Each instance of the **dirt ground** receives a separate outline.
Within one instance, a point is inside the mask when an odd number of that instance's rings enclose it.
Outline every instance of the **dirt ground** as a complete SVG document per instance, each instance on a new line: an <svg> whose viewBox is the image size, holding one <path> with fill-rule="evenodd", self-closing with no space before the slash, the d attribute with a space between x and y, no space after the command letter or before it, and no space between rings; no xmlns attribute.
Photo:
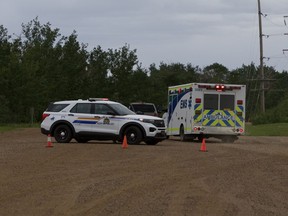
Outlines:
<svg viewBox="0 0 288 216"><path fill-rule="evenodd" d="M214 216L246 216L251 215L268 216L272 215L283 216L288 216L288 137L253 137L243 136L233 144L224 144L217 140L209 139L206 142L208 152L199 152L201 143L193 142L179 142L177 138L171 138L162 142L155 146L141 145L129 145L127 149L122 149L121 144L114 144L110 142L90 142L86 144L79 144L74 142L67 144L60 144L53 142L53 148L46 148L48 138L40 133L40 129L31 128L1 133L0 134L0 215L7 216L17 215L26 216L60 216L73 215L104 216L108 215L117 216L135 216L139 215L156 216L180 216L184 215L195 216L209 215Z"/></svg>

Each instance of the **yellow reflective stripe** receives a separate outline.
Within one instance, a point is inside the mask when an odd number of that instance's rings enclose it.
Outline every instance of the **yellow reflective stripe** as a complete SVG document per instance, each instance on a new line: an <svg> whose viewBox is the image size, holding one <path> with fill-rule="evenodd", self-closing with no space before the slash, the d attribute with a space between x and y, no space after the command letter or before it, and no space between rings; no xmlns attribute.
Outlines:
<svg viewBox="0 0 288 216"><path fill-rule="evenodd" d="M182 85L184 86L180 86L170 87L168 90L174 91L180 89L178 88L182 89L186 89L184 88L188 89L192 86L190 85Z"/></svg>
<svg viewBox="0 0 288 216"><path fill-rule="evenodd" d="M235 126L235 122L234 121L230 119L229 121L228 119L229 124L234 127ZM234 117L235 120L235 112L233 111L229 111L230 116Z"/></svg>
<svg viewBox="0 0 288 216"><path fill-rule="evenodd" d="M205 119L202 124L204 126L205 126L211 121L209 119ZM204 110L203 115L205 115L211 111L209 110ZM213 111L215 112L211 113L212 116L216 111ZM213 126L211 125L213 124L209 125L209 126Z"/></svg>
<svg viewBox="0 0 288 216"><path fill-rule="evenodd" d="M236 106L236 112L244 112L238 107L240 106Z"/></svg>
<svg viewBox="0 0 288 216"><path fill-rule="evenodd" d="M202 110L203 106L203 104L201 104L194 110Z"/></svg>
<svg viewBox="0 0 288 216"><path fill-rule="evenodd" d="M224 127L228 126L221 120L219 120L219 124Z"/></svg>
<svg viewBox="0 0 288 216"><path fill-rule="evenodd" d="M235 126L235 122L233 120L229 119L230 120L226 120L229 124L229 126ZM231 115L231 117L235 116L235 115L234 111L228 111L230 117ZM227 116L225 112L223 110L222 114L223 112L223 117L224 115ZM224 122L222 122L226 125L224 126L227 126Z"/></svg>
<svg viewBox="0 0 288 216"><path fill-rule="evenodd" d="M235 114L235 118L238 123L242 128L243 126L243 121L241 121L239 117L236 115Z"/></svg>
<svg viewBox="0 0 288 216"><path fill-rule="evenodd" d="M216 126L219 121L218 118L216 121L215 119L211 125L212 126ZM222 121L222 123L223 123L223 122Z"/></svg>
<svg viewBox="0 0 288 216"><path fill-rule="evenodd" d="M244 123L243 120L244 122L244 117L242 122L238 115L235 115L235 119L240 126L243 127ZM243 112L238 105L237 107L236 105L236 112L240 112L243 113ZM241 117L243 117L242 115Z"/></svg>
<svg viewBox="0 0 288 216"><path fill-rule="evenodd" d="M235 126L235 122L231 120L228 120L228 121L231 127L232 125L234 127Z"/></svg>
<svg viewBox="0 0 288 216"><path fill-rule="evenodd" d="M196 122L200 122L202 120L203 116L207 114L209 111L210 110L204 110L204 112L199 115L195 121Z"/></svg>

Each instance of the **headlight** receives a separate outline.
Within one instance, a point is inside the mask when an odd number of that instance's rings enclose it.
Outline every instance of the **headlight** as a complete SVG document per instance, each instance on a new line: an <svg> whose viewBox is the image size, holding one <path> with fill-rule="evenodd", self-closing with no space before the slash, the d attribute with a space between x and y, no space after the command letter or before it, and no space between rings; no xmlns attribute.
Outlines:
<svg viewBox="0 0 288 216"><path fill-rule="evenodd" d="M152 119L138 119L143 122L148 123L154 124L154 120Z"/></svg>

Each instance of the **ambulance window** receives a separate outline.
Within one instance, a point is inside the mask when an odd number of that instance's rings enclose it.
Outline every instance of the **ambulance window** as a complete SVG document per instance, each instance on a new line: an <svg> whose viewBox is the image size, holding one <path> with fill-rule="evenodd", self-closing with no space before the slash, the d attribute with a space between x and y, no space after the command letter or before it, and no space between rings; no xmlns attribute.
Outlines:
<svg viewBox="0 0 288 216"><path fill-rule="evenodd" d="M234 109L235 100L235 96L233 95L220 95L220 110L222 110L233 111Z"/></svg>
<svg viewBox="0 0 288 216"><path fill-rule="evenodd" d="M213 110L218 110L218 95L216 94L204 94L204 109Z"/></svg>

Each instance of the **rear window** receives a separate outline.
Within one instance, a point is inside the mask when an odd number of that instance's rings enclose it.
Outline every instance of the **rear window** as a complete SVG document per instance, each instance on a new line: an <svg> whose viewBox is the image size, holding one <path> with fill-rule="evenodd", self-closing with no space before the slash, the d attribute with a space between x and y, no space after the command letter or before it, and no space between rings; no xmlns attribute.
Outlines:
<svg viewBox="0 0 288 216"><path fill-rule="evenodd" d="M218 95L216 94L204 94L204 109L207 110L218 110Z"/></svg>
<svg viewBox="0 0 288 216"><path fill-rule="evenodd" d="M49 112L59 112L69 105L70 104L55 104L51 103L51 105L50 103L46 111Z"/></svg>
<svg viewBox="0 0 288 216"><path fill-rule="evenodd" d="M233 95L221 95L220 98L220 109L222 110L233 111L234 109L235 100L235 96Z"/></svg>
<svg viewBox="0 0 288 216"><path fill-rule="evenodd" d="M235 97L234 95L220 95L220 105L219 102L219 95L217 94L204 94L204 109L207 110L219 110L234 111Z"/></svg>

